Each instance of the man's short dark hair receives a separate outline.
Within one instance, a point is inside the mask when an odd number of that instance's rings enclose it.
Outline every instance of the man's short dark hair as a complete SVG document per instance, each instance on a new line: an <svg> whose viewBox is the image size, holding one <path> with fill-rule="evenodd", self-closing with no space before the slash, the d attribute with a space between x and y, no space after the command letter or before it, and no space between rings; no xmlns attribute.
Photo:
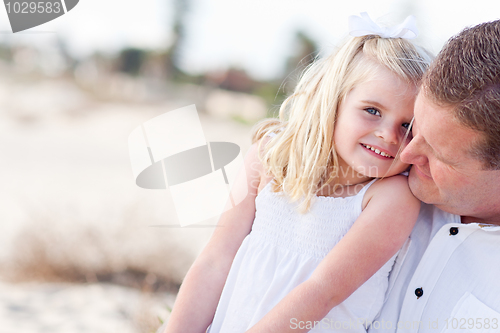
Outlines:
<svg viewBox="0 0 500 333"><path fill-rule="evenodd" d="M500 20L496 20L465 29L457 35L451 38L438 55L423 79L423 94L433 102L442 107L451 107L454 116L462 125L482 133L483 140L477 144L472 153L484 163L486 169L500 169Z"/></svg>

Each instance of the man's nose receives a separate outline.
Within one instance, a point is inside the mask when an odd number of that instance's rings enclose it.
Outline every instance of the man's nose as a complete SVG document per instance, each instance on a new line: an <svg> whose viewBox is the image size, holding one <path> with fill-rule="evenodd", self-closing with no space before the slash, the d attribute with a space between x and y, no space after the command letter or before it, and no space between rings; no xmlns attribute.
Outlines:
<svg viewBox="0 0 500 333"><path fill-rule="evenodd" d="M402 151L400 155L400 159L403 163L410 164L424 165L427 161L427 158L422 154L421 147L419 143L419 137L414 137L409 143Z"/></svg>

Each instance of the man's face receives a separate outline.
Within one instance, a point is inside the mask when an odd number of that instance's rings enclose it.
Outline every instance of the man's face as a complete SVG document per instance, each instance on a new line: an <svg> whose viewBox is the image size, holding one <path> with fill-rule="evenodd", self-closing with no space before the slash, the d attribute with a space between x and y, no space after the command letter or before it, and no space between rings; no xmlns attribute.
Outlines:
<svg viewBox="0 0 500 333"><path fill-rule="evenodd" d="M417 98L415 107L413 133L413 139L401 154L401 160L406 163L413 164L409 177L409 186L414 195L423 202L435 205L445 211L464 216L464 222L484 222L500 224L500 170L485 170L482 162L473 156L471 152L475 144L481 141L482 134L458 123L453 117L450 109L440 107L429 101L422 92Z"/></svg>

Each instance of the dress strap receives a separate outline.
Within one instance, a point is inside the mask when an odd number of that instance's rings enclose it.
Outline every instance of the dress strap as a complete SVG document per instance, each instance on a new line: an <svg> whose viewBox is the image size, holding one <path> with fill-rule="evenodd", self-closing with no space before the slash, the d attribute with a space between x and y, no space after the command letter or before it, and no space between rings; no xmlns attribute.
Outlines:
<svg viewBox="0 0 500 333"><path fill-rule="evenodd" d="M371 185L376 182L379 178L375 178L372 180L359 191L356 195L357 196L364 197L365 192L366 192Z"/></svg>
<svg viewBox="0 0 500 333"><path fill-rule="evenodd" d="M356 195L352 197L354 201L353 203L354 207L358 210L357 213L358 215L361 214L362 210L363 210L362 203L366 192L372 184L376 182L379 178L376 178L372 180L359 191Z"/></svg>

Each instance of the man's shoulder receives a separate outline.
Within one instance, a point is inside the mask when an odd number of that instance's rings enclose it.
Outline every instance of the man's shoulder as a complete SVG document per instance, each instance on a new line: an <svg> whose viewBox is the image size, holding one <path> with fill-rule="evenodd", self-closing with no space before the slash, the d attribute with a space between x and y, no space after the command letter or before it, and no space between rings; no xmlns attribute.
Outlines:
<svg viewBox="0 0 500 333"><path fill-rule="evenodd" d="M460 223L460 216L448 213L438 208L433 205L422 203L418 218L415 227L412 232L410 238L422 245L427 246L436 233L445 225L451 223Z"/></svg>
<svg viewBox="0 0 500 333"><path fill-rule="evenodd" d="M460 217L443 211L432 205L422 203L418 219L409 239L399 253L389 277L389 286L387 292L385 303L376 320L395 323L399 322L399 316L408 287L414 273L433 238L440 229L447 224L460 222ZM395 325L390 329L376 329L375 326L370 326L369 333L381 332L388 333L392 333L396 331L397 326Z"/></svg>

